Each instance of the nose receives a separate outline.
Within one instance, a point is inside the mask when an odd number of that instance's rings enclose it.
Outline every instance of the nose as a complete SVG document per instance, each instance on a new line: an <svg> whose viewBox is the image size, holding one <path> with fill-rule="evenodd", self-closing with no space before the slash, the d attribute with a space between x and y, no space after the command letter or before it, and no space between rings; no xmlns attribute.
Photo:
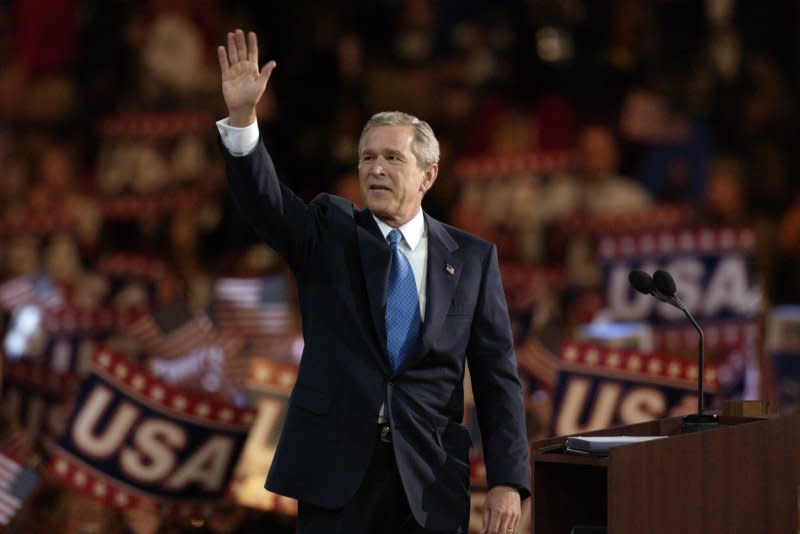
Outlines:
<svg viewBox="0 0 800 534"><path fill-rule="evenodd" d="M373 161L370 171L372 174L379 175L384 175L385 173L384 165L381 161L380 156Z"/></svg>

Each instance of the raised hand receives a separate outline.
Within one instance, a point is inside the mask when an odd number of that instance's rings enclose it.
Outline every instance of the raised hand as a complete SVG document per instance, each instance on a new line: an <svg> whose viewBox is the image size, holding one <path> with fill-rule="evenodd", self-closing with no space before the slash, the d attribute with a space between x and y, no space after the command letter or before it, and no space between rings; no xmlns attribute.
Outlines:
<svg viewBox="0 0 800 534"><path fill-rule="evenodd" d="M227 34L227 49L223 46L218 46L218 57L220 63L223 95L228 109L230 126L243 127L250 124L256 120L256 106L264 92L271 74L276 65L275 61L268 61L260 71L258 67L258 47L255 33L249 31L246 42L243 30L238 29Z"/></svg>

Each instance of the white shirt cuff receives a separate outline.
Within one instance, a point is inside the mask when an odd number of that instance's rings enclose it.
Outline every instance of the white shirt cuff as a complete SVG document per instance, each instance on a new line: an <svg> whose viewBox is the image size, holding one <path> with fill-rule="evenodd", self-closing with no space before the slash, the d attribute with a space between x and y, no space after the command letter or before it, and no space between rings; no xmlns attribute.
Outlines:
<svg viewBox="0 0 800 534"><path fill-rule="evenodd" d="M234 127L229 125L229 117L216 122L223 144L232 155L239 157L250 154L256 147L259 137L259 130L257 120L245 127Z"/></svg>

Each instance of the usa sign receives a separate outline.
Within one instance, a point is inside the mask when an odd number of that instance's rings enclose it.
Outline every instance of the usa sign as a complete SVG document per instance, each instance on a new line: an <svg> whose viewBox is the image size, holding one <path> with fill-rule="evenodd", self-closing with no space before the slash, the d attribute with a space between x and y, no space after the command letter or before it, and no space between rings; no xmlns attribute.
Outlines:
<svg viewBox="0 0 800 534"><path fill-rule="evenodd" d="M102 348L95 356L93 372L84 380L64 432L50 464L50 473L72 488L115 507L133 507L144 497L158 501L166 508L185 514L202 514L227 493L229 479L254 416L254 411L238 408L218 400L196 397L160 382L122 357Z"/></svg>
<svg viewBox="0 0 800 534"><path fill-rule="evenodd" d="M697 407L697 396L696 392L698 372L697 363L675 355L618 349L578 342L565 342L560 353L560 366L554 394L551 435L572 434L695 412ZM723 377L739 375L741 371L728 369L731 365L744 365L743 361L738 360L732 363L706 362L704 367L705 405L710 407L719 390L724 387Z"/></svg>
<svg viewBox="0 0 800 534"><path fill-rule="evenodd" d="M602 270L606 301L616 321L646 322L657 325L666 325L686 321L682 312L649 296L634 291L627 280L630 270L638 269L651 273L661 268L672 274L676 282L678 295L686 307L701 323L706 320L735 320L752 319L759 309L761 293L755 269L756 240L755 232L748 228L698 228L606 235L598 241L598 255Z"/></svg>

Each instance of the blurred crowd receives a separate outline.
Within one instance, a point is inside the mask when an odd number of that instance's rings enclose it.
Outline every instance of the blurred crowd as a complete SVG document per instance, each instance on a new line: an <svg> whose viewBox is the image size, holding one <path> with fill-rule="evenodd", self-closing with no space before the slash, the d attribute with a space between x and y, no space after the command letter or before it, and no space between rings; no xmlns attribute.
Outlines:
<svg viewBox="0 0 800 534"><path fill-rule="evenodd" d="M201 113L213 120L223 115L214 50L229 28L241 27L259 32L262 59L275 58L280 63L258 118L282 178L306 199L325 189L358 200L355 169L358 133L366 118L377 110L397 108L430 120L443 145L442 176L425 204L430 213L502 242L498 233L514 232L511 254L536 264L561 265L565 259L557 223L577 213L615 213L645 209L653 203L682 203L692 206L698 221L717 224L755 224L764 240L763 276L783 283L767 285L771 301L796 301L800 287L786 275L796 265L799 204L793 176L797 166L795 126L796 44L791 27L797 16L795 2L773 2L768 9L747 1L527 0L444 2L425 0L330 3L309 1L251 6L244 2L156 0L147 3L64 0L5 1L0 12L0 114L0 164L4 215L66 210L79 215L79 245L85 248L136 248L169 258L199 306L204 301L203 282L223 269L262 269L270 254L250 248L257 242L233 212L222 189L198 206L189 200L155 220L140 217L135 223L105 224L98 205L114 194L161 192L182 186L207 188L222 177L211 123L165 140L104 134L101 120L126 114ZM523 165L503 174L487 170L480 188L458 175L458 162L468 158L504 161L529 154L561 156L556 166Z"/></svg>
<svg viewBox="0 0 800 534"><path fill-rule="evenodd" d="M166 260L174 286L195 311L207 308L215 279L221 276L257 276L284 271L280 262L243 223L227 195L213 121L224 117L215 48L236 27L257 31L262 62L274 58L278 64L258 114L262 135L283 180L307 201L320 191L334 192L358 202L357 143L362 124L377 110L400 109L430 121L442 145L441 175L422 206L432 215L497 242L503 264L557 272L558 290L532 313L531 330L552 352L571 326L588 320L603 304L596 299L598 277L587 243L571 232L569 223L583 216L610 217L645 212L664 205L685 209L688 224L754 227L759 240L758 266L767 306L800 302L800 203L796 91L800 77L796 31L800 5L794 1L714 0L379 0L260 2L207 0L1 0L0 9L0 215L5 228L21 228L41 218L63 215L70 223L41 241L22 231L5 231L0 247L0 280L44 269L55 279L88 291L82 277L92 260L109 251L130 251ZM94 531L76 528L68 532L178 532L251 532L258 519L162 527L116 515ZM29 521L68 528L72 497L43 494L39 498L56 505L50 523L37 516ZM262 532L290 531L290 526L259 524ZM81 503L81 513L93 514L91 504ZM121 198L139 202L125 210Z"/></svg>

